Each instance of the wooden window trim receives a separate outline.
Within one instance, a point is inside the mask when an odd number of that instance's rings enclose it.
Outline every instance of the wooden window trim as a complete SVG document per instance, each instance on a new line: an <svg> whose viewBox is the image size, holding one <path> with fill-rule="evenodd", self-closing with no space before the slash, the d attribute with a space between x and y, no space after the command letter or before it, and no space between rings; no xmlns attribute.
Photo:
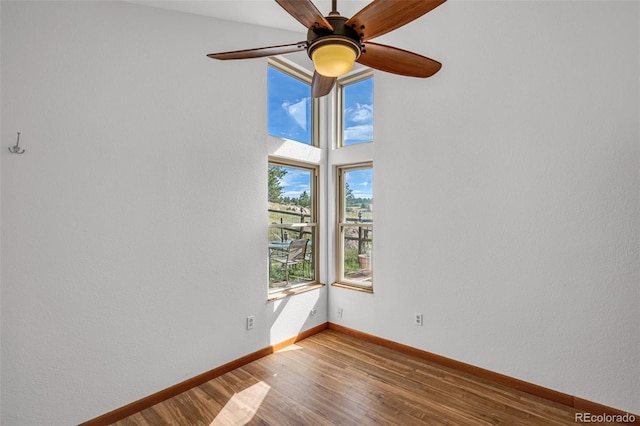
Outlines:
<svg viewBox="0 0 640 426"><path fill-rule="evenodd" d="M336 80L336 99L337 103L335 111L336 135L336 139L335 144L337 148L345 148L344 141L344 93L345 87L369 78L373 78L373 70L369 68L363 68ZM360 143L371 143L374 141L368 141Z"/></svg>
<svg viewBox="0 0 640 426"><path fill-rule="evenodd" d="M311 87L312 81L312 74L305 68L291 61L279 56L276 56L268 58L268 65L277 70L286 74L307 84ZM320 139L319 134L319 123L320 113L319 98L312 98L311 111L312 130L311 133L311 146L318 147ZM297 141L293 141L298 143L307 144Z"/></svg>
<svg viewBox="0 0 640 426"><path fill-rule="evenodd" d="M314 226L313 256L314 274L315 281L299 284L291 287L278 289L271 291L267 288L267 301L282 299L291 296L320 288L326 285L319 282L319 263L320 241L319 237L321 230L318 220L319 186L319 176L320 166L316 164L312 164L294 160L287 160L280 158L269 156L267 162L268 166L272 165L286 167L291 167L305 169L311 172L312 179L311 190L312 190L311 199L312 208L311 212L312 222L298 223L294 225L305 226ZM267 229L284 227L288 224L267 224Z"/></svg>
<svg viewBox="0 0 640 426"><path fill-rule="evenodd" d="M342 235L344 226L353 227L358 225L351 222L346 222L344 217L346 205L345 207L346 194L344 192L345 188L344 173L350 171L366 169L373 169L373 161L362 162L342 165L336 167L336 182L337 186L336 191L336 206L337 210L336 215L335 256L335 269L336 279L332 286L359 291L372 294L374 293L373 278L373 270L371 277L370 285L362 285L344 278L344 257ZM364 225L369 228L373 228L375 222L367 223Z"/></svg>

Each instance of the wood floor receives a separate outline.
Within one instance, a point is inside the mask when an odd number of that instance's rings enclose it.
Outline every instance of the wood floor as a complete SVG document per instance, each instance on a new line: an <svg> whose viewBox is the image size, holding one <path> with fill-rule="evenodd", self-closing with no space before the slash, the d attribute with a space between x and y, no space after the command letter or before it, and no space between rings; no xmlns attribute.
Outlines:
<svg viewBox="0 0 640 426"><path fill-rule="evenodd" d="M114 425L195 425L313 425L458 425L575 425L574 409L458 372L331 330L326 330L270 355L201 385L164 402L126 418Z"/></svg>

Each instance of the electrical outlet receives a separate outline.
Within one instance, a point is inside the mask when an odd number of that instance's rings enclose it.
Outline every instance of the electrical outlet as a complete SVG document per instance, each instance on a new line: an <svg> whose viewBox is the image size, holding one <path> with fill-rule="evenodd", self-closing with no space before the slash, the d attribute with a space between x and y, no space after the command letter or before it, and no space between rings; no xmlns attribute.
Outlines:
<svg viewBox="0 0 640 426"><path fill-rule="evenodd" d="M423 314L421 313L414 313L414 324L417 326L423 326Z"/></svg>
<svg viewBox="0 0 640 426"><path fill-rule="evenodd" d="M338 308L337 313L339 318L342 318L343 314L343 310L342 308Z"/></svg>
<svg viewBox="0 0 640 426"><path fill-rule="evenodd" d="M310 316L312 316L316 315L317 311L316 308L312 308L310 312Z"/></svg>
<svg viewBox="0 0 640 426"><path fill-rule="evenodd" d="M250 330L254 328L255 324L255 316L248 316L246 319L246 326L247 330Z"/></svg>

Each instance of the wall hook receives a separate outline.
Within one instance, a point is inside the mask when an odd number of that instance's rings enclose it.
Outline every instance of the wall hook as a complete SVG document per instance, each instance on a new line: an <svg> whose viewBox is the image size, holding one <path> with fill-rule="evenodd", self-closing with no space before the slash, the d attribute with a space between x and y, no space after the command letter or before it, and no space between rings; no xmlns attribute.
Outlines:
<svg viewBox="0 0 640 426"><path fill-rule="evenodd" d="M17 133L17 141L15 146L11 147L8 148L11 153L23 154L25 151L25 149L20 149L19 144L20 134L22 133L18 132Z"/></svg>

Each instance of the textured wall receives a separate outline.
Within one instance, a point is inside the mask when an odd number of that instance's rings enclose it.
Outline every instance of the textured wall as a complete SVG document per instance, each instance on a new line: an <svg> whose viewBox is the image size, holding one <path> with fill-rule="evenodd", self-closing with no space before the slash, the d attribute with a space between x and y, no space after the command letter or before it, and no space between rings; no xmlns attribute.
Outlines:
<svg viewBox="0 0 640 426"><path fill-rule="evenodd" d="M252 27L232 41L227 34L239 34L239 25L122 3L1 2L2 34L2 212L2 420L3 425L73 424L89 419L325 321L325 289L275 303L265 303L266 251L255 235L263 235L266 177L265 61L248 61L239 66L207 60L204 53L263 44L266 34L274 44L291 42L291 34ZM639 15L637 2L460 2L450 1L417 22L379 40L424 54L445 63L441 73L429 80L412 80L376 72L376 145L329 155L330 161L345 162L364 156L375 159L376 234L375 295L330 288L331 321L615 407L640 413L639 222ZM4 147L15 142L15 131L22 131L25 156L10 155ZM256 330L244 331L244 316L256 314ZM412 313L424 312L425 327L412 326ZM334 316L337 305L345 309L342 320ZM317 317L306 317L312 306L319 308ZM331 264L323 274L332 279Z"/></svg>
<svg viewBox="0 0 640 426"><path fill-rule="evenodd" d="M375 295L330 289L330 320L350 327L597 402L640 414L640 264L639 149L639 3L631 2L478 2L447 2L421 20L390 35L385 42L425 54L444 63L441 72L429 80L413 80L377 73L375 84ZM424 327L413 326L413 312L424 313ZM343 319L337 318L336 307L343 307Z"/></svg>
<svg viewBox="0 0 640 426"><path fill-rule="evenodd" d="M277 303L266 303L267 249L263 239L266 201L266 62L249 60L242 66L209 60L205 53L257 44L267 35L276 43L288 41L290 33L245 27L246 32L231 42L228 32L239 32L243 27L206 18L118 2L2 2L2 421L3 425L68 425L87 420L326 321L326 288ZM15 142L15 131L21 131L25 155L8 154L6 144ZM245 332L245 316L256 315L256 329ZM314 305L319 313L311 319L306 316Z"/></svg>

